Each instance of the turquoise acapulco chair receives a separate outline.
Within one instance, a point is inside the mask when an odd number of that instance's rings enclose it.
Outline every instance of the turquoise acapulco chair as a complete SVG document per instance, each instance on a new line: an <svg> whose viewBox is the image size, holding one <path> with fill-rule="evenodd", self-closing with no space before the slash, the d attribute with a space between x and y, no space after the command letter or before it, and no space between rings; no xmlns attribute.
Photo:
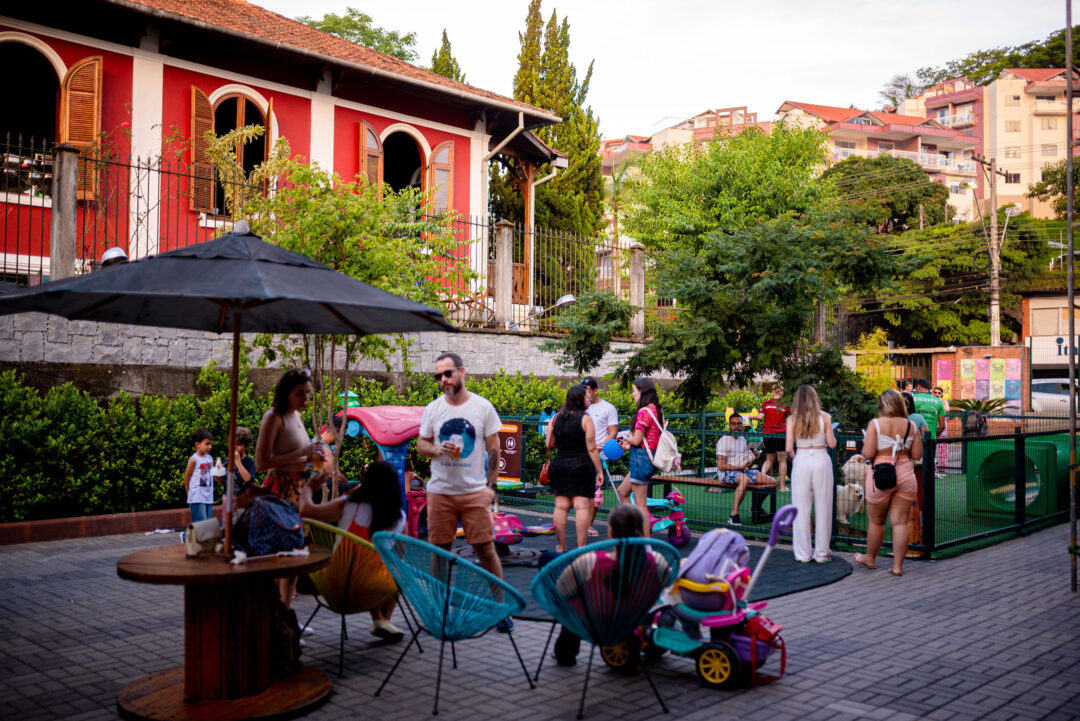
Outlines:
<svg viewBox="0 0 1080 721"><path fill-rule="evenodd" d="M529 591L536 602L560 624L592 646L589 657L577 718L582 719L594 651L598 645L606 652L622 653L628 657L617 660L621 667L633 667L641 648L634 633L656 602L664 588L674 581L681 557L676 549L663 541L633 537L593 543L560 556L544 567L532 581ZM668 710L646 668L643 664L642 669L664 712ZM549 647L546 643L540 664Z"/></svg>
<svg viewBox="0 0 1080 721"><path fill-rule="evenodd" d="M481 636L512 615L521 612L527 601L518 591L487 571L447 551L410 536L381 531L374 534L372 542L406 599L410 602L420 621L420 628L416 631L375 694L379 695L417 638L419 630L424 630L441 642L432 715L437 715L445 645L447 641L454 642ZM508 636L530 687L535 688L510 631Z"/></svg>

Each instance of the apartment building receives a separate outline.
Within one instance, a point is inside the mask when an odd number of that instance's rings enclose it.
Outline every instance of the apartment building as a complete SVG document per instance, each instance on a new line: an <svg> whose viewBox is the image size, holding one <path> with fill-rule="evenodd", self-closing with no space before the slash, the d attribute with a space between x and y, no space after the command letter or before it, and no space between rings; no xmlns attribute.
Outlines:
<svg viewBox="0 0 1080 721"><path fill-rule="evenodd" d="M947 80L898 105L895 112L935 119L944 126L959 130L975 139L974 152L996 160L998 168L1005 173L995 178L999 206L1016 203L1036 217L1053 217L1051 204L1025 197L1030 185L1041 181L1043 168L1063 159L1068 146L1066 131L1065 70L1043 68L1039 69L1006 69L988 86L978 86L963 77ZM987 177L980 171L975 193L981 200L991 197ZM1080 84L1074 78L1074 89L1080 90ZM1073 125L1080 132L1080 121Z"/></svg>
<svg viewBox="0 0 1080 721"><path fill-rule="evenodd" d="M790 123L800 127L819 127L830 135L830 162L838 162L853 155L872 157L883 154L910 159L919 164L932 179L947 186L950 191L949 202L962 220L974 219L974 204L969 184L976 180L977 164L970 158L978 140L971 136L926 116L871 111L790 101L785 101L778 110L779 122Z"/></svg>

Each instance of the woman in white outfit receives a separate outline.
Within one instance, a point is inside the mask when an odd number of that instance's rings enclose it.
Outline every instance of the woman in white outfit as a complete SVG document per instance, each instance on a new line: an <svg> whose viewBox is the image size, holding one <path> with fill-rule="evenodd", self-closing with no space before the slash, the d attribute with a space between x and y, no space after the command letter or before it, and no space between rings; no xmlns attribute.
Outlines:
<svg viewBox="0 0 1080 721"><path fill-rule="evenodd" d="M794 554L797 561L805 563L812 559L820 564L830 561L829 543L832 523L834 484L833 464L827 449L837 447L830 416L822 410L818 396L812 387L804 385L798 388L794 398L792 413L786 421L786 453L794 459L791 475L792 500L798 511L794 524L793 535ZM812 550L810 529L812 504L815 517L815 542Z"/></svg>

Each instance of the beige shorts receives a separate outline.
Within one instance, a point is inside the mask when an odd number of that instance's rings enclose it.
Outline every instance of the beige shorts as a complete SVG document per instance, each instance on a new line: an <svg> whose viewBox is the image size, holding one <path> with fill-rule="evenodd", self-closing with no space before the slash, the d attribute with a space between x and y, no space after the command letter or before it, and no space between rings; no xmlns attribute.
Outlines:
<svg viewBox="0 0 1080 721"><path fill-rule="evenodd" d="M913 465L907 454L897 457L896 465L897 483L894 488L886 490L879 490L873 482L873 468L868 465L866 475L866 489L865 498L867 502L875 504L888 503L892 496L913 502L917 499L918 489ZM883 456L878 459L883 462L892 462L892 456Z"/></svg>
<svg viewBox="0 0 1080 721"><path fill-rule="evenodd" d="M427 493L428 541L434 545L443 546L453 543L456 536L459 517L464 531L467 542L473 545L483 544L494 540L494 534L491 510L493 492L486 488L473 493L456 495L432 493Z"/></svg>

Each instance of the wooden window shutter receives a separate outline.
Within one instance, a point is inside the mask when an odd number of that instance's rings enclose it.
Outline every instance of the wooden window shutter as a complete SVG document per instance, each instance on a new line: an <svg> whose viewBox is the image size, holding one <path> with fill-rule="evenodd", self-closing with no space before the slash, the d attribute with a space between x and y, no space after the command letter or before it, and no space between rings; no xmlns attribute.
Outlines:
<svg viewBox="0 0 1080 721"><path fill-rule="evenodd" d="M96 163L101 123L101 98L103 61L101 56L91 56L76 62L67 72L62 83L60 125L60 141L78 147L80 154L77 183L78 199L83 200L96 199L98 187L98 175Z"/></svg>
<svg viewBox="0 0 1080 721"><path fill-rule="evenodd" d="M359 141L360 175L369 183L381 188L383 181L383 149L380 139L371 126L362 120L359 125Z"/></svg>
<svg viewBox="0 0 1080 721"><path fill-rule="evenodd" d="M431 155L431 161L429 175L429 188L433 189L432 204L435 215L448 213L453 206L453 142L447 141L435 147Z"/></svg>
<svg viewBox="0 0 1080 721"><path fill-rule="evenodd" d="M191 154L189 203L192 210L210 213L214 212L214 181L213 166L207 154L209 142L206 138L206 131L214 131L214 112L207 96L195 86L191 86L191 131L190 138Z"/></svg>

